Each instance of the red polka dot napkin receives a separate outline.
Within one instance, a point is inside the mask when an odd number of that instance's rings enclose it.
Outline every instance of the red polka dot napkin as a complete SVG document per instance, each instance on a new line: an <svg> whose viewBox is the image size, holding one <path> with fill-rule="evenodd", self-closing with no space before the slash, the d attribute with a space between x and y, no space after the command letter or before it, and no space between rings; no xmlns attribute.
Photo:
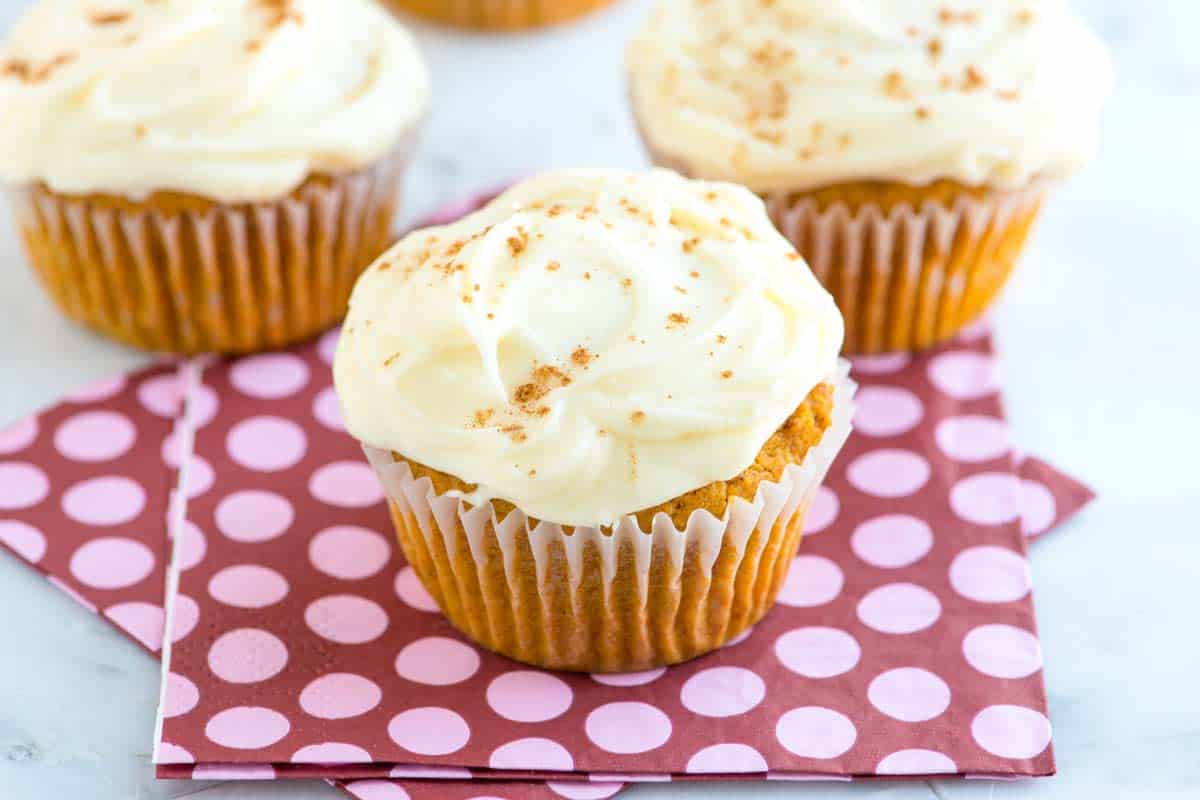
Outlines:
<svg viewBox="0 0 1200 800"><path fill-rule="evenodd" d="M213 364L192 392L193 451L185 469L186 520L179 525L178 577L158 761L162 776L190 777L198 764L271 765L271 775L379 779L415 765L469 770L473 776L572 780L743 777L787 778L960 773L999 776L1047 775L1054 769L1024 543L1020 496L1030 497L1026 523L1034 533L1055 515L1063 484L1018 476L1002 412L989 335L979 327L945 348L920 357L894 356L858 360L858 427L821 493L776 609L751 634L718 653L669 670L615 676L555 674L533 670L475 648L447 624L395 550L380 486L341 424L328 372L336 333L307 348Z"/></svg>

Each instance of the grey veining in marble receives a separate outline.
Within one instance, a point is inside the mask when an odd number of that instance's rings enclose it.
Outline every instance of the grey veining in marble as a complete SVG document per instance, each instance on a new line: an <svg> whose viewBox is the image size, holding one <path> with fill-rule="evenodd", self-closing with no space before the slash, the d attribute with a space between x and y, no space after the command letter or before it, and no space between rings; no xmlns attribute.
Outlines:
<svg viewBox="0 0 1200 800"><path fill-rule="evenodd" d="M1110 43L1117 63L1119 85L1104 124L1103 152L1097 166L1057 192L997 316L1008 403L1017 440L1095 485L1102 498L1077 521L1033 548L1033 565L1060 775L1040 782L946 781L847 785L779 784L714 788L647 786L628 795L643 798L834 796L894 798L1179 798L1200 796L1200 636L1196 635L1200 557L1196 506L1200 499L1200 435L1197 314L1200 294L1200 63L1194 35L1200 28L1200 5L1190 0L1079 0L1077 4ZM154 781L149 759L158 666L136 647L10 558L0 558L0 798L249 798L335 798L336 792L323 784L213 785ZM409 219L450 199L549 166L587 165L636 166L645 163L627 114L620 68L622 45L647 3L627 0L579 25L532 35L480 37L420 26L418 31L436 83L436 106L409 181ZM0 423L18 417L87 380L131 368L143 357L78 330L55 314L26 270L5 212L0 223ZM6 28L24 2L0 0L0 29Z"/></svg>

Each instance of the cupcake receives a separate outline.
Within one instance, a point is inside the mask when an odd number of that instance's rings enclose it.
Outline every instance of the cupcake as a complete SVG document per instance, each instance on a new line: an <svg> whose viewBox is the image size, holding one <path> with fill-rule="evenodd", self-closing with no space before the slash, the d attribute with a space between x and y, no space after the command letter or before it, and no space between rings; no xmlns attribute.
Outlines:
<svg viewBox="0 0 1200 800"><path fill-rule="evenodd" d="M767 217L761 200L740 186L687 180L665 170L642 173L581 170L548 173L526 181L459 222L412 232L359 278L336 354L333 373L348 429L363 445L387 492L398 538L406 557L450 621L466 635L496 652L543 668L625 672L682 661L720 647L763 616L787 574L814 492L849 432L852 386L838 360L843 324L834 304Z"/></svg>
<svg viewBox="0 0 1200 800"><path fill-rule="evenodd" d="M569 21L609 4L613 0L384 0L395 9L414 14L433 21L468 29L508 31L550 26Z"/></svg>
<svg viewBox="0 0 1200 800"><path fill-rule="evenodd" d="M354 278L387 247L404 165L429 96L426 70L410 34L370 0L166 0L154 3L41 0L15 25L0 52L0 176L9 191L28 256L51 296L68 316L122 342L155 350L244 352L277 347L312 336L342 318Z"/></svg>
<svg viewBox="0 0 1200 800"><path fill-rule="evenodd" d="M996 297L1017 260L1049 187L1087 163L1096 147L1098 116L1112 81L1104 46L1060 0L975 2L932 0L901 3L813 0L667 0L659 4L628 50L631 102L644 141L654 160L696 178L739 182L762 196L777 227L790 239L835 298L845 318L847 353L916 350L946 339L980 315Z"/></svg>

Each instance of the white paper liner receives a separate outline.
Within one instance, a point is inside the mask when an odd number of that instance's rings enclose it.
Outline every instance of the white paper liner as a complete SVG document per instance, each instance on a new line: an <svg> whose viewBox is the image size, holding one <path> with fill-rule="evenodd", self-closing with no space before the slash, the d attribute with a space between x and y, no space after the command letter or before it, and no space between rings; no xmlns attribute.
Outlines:
<svg viewBox="0 0 1200 800"><path fill-rule="evenodd" d="M363 170L312 182L280 200L249 204L185 204L161 212L131 201L129 209L55 193L33 185L9 186L8 192L30 259L50 294L69 317L129 344L152 349L179 352L246 352L282 346L310 337L337 321L344 312L347 298L357 276L389 241L403 174L415 141L415 129L384 157Z"/></svg>
<svg viewBox="0 0 1200 800"><path fill-rule="evenodd" d="M849 364L843 360L828 381L835 385L831 422L818 444L810 449L802 463L788 466L778 482L763 481L751 501L733 497L720 520L703 508L692 512L682 532L663 511L654 516L650 531L642 531L634 514L629 514L610 527L576 527L569 536L558 523L540 522L533 526L526 514L516 509L500 520L492 502L472 507L456 489L438 495L429 477L414 478L407 462L396 462L388 451L364 445L366 455L395 506L407 519L414 519L430 550L437 539L454 564L460 522L478 572L487 559L483 538L492 529L504 558L504 571L512 597L520 593L514 568L520 536L529 542L535 563L538 588L546 587L552 550L559 548L565 553L573 602L584 577L584 555L592 548L599 553L604 591L611 591L618 566L618 555L627 547L633 550L640 608L646 608L653 553L666 554L673 568L672 580L679 584L686 552L697 553L700 575L711 582L714 564L723 547L734 546L738 565L743 559L747 542L756 529L767 538L779 522L790 522L796 513L805 513L828 469L850 434L855 384L848 378ZM573 610L577 618L586 612L577 606Z"/></svg>
<svg viewBox="0 0 1200 800"><path fill-rule="evenodd" d="M769 216L803 256L818 279L834 296L847 322L846 352L865 353L923 348L949 337L981 314L1000 291L1017 257L1029 226L1047 191L1046 183L1037 182L1022 190L990 192L985 198L960 193L948 204L929 199L918 207L902 203L888 210L874 204L853 209L839 202L822 209L813 197L777 191L764 196Z"/></svg>

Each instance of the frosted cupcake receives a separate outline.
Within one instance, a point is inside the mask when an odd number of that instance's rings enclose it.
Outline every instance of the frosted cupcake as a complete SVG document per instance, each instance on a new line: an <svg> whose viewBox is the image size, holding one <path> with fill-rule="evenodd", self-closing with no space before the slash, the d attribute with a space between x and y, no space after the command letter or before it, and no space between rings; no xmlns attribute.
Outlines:
<svg viewBox="0 0 1200 800"><path fill-rule="evenodd" d="M454 625L486 648L542 667L595 671L632 670L681 661L717 648L758 620L771 605L791 562L813 494L849 431L852 388L837 360L843 326L835 305L767 217L758 197L734 185L689 181L667 171L627 173L594 170L554 172L529 180L457 223L413 232L379 259L358 281L333 368L348 429L362 442L387 491L399 542L422 581Z"/></svg>
<svg viewBox="0 0 1200 800"><path fill-rule="evenodd" d="M164 0L154 3L94 3L81 0L41 0L17 23L0 51L0 178L8 185L27 252L47 289L66 315L129 345L168 351L252 351L302 340L341 318L354 278L387 246L404 166L416 127L428 103L427 73L410 35L382 9L369 0Z"/></svg>
<svg viewBox="0 0 1200 800"><path fill-rule="evenodd" d="M542 27L563 23L610 4L613 0L384 0L394 8L441 23L469 29L508 31Z"/></svg>
<svg viewBox="0 0 1200 800"><path fill-rule="evenodd" d="M774 222L806 258L819 279L833 293L845 318L848 353L918 349L950 337L992 303L1017 259L1048 188L1088 162L1096 148L1098 116L1111 82L1109 61L1099 40L1059 0L975 2L932 0L902 3L813 0L664 0L636 37L627 54L632 101L643 138L655 161L698 178L739 181L764 197Z"/></svg>

